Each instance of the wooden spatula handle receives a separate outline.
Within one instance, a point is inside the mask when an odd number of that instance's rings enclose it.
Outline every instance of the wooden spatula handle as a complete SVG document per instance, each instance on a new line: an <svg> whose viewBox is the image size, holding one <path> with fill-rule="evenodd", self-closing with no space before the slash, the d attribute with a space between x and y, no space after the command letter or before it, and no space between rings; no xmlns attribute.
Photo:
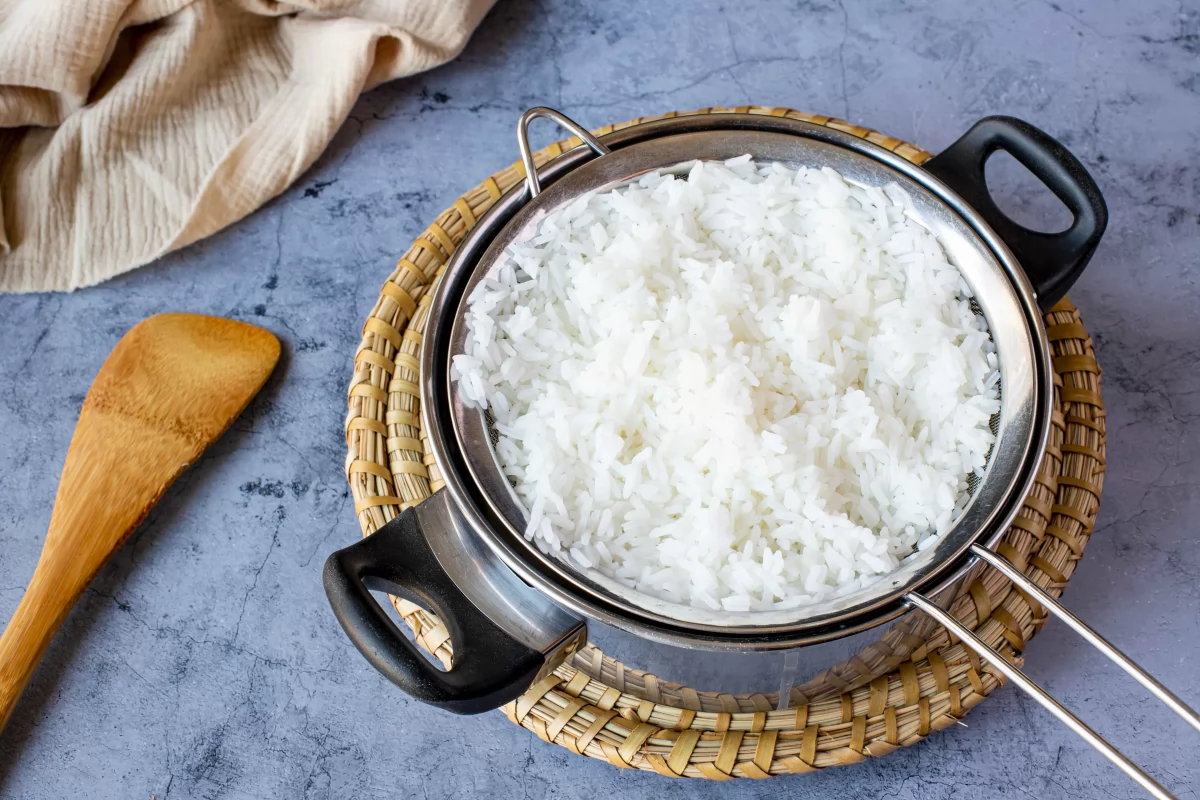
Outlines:
<svg viewBox="0 0 1200 800"><path fill-rule="evenodd" d="M79 576L53 575L45 568L43 557L22 600L0 639L0 732L4 728L23 691L53 637L87 584L87 580L78 581Z"/></svg>
<svg viewBox="0 0 1200 800"><path fill-rule="evenodd" d="M183 314L163 314L144 320L123 337L102 367L86 397L66 459L46 539L33 580L0 641L0 733L53 636L88 583L148 513L179 474L224 432L263 384L281 353L278 340L267 331L231 320Z"/></svg>
<svg viewBox="0 0 1200 800"><path fill-rule="evenodd" d="M0 731L57 629L91 579L146 515L165 489L186 466L179 458L165 457L152 448L169 440L171 435L156 431L138 432L139 419L112 412L88 397L66 459L47 536L32 581L0 641ZM148 451L132 458L127 455L133 444L148 445ZM141 472L149 468L157 477L158 483L146 484Z"/></svg>

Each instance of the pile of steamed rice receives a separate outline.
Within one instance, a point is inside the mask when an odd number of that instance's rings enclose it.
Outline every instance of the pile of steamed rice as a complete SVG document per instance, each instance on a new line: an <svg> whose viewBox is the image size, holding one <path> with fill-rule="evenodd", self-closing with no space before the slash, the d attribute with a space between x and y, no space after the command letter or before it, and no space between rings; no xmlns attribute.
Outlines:
<svg viewBox="0 0 1200 800"><path fill-rule="evenodd" d="M480 283L469 299L467 345L453 360L452 375L467 403L490 409L500 436L496 452L528 512L527 537L548 552L659 598L708 609L739 611L796 607L867 586L946 532L969 499L968 476L983 470L992 442L989 419L999 408L997 357L983 321L970 307L971 291L899 188L866 189L847 184L836 171L757 164L746 156L723 163L696 163L686 175L652 174L617 190L584 196L543 220L533 241L510 248L496 277Z"/></svg>

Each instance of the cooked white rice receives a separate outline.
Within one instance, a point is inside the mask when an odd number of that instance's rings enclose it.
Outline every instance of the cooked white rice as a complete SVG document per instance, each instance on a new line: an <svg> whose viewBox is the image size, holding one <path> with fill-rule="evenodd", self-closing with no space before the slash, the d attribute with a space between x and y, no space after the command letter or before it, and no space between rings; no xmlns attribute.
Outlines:
<svg viewBox="0 0 1200 800"><path fill-rule="evenodd" d="M722 163L696 163L687 175L651 174L622 189L583 197L544 219L533 242L509 248L497 279L484 280L469 298L467 352L454 356L452 374L467 402L492 410L500 437L496 452L529 513L527 534L540 548L657 597L703 608L739 611L794 607L870 584L946 531L968 500L967 476L983 469L991 445L990 416L999 410L997 359L982 319L971 311L969 288L898 187L865 189L847 184L836 171L757 164L745 156Z"/></svg>

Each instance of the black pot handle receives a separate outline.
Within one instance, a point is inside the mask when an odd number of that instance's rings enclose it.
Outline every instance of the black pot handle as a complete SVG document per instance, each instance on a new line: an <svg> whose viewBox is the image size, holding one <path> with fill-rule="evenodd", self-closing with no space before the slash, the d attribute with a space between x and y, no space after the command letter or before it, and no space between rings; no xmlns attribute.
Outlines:
<svg viewBox="0 0 1200 800"><path fill-rule="evenodd" d="M323 582L335 615L356 647L378 671L414 698L459 714L481 713L507 703L528 688L546 662L544 654L516 640L473 605L445 572L421 531L417 506L404 511L381 529L353 545L332 554L325 564ZM438 670L400 630L368 590L380 590L409 598L436 612L449 631L454 650L453 667L447 671Z"/></svg>
<svg viewBox="0 0 1200 800"><path fill-rule="evenodd" d="M1047 311L1062 298L1087 265L1104 232L1108 217L1107 208L1098 186L1079 160L1061 144L1044 132L1023 121L1011 117L995 116L982 119L958 140L922 166L944 182L978 212L1013 252L1035 289L1042 310ZM1046 185L1071 212L1074 221L1066 231L1050 234L1030 230L1013 221L994 203L987 188L984 167L988 158L997 150L1007 151Z"/></svg>

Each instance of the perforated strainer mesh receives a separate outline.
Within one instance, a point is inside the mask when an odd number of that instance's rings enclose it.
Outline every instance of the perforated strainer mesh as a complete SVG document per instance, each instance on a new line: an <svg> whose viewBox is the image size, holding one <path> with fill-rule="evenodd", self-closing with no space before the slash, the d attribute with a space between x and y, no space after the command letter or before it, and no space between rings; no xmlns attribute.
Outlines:
<svg viewBox="0 0 1200 800"><path fill-rule="evenodd" d="M1040 423L1049 370L1038 349L1031 300L1021 295L1017 266L1004 262L976 214L930 182L928 176L885 151L869 150L854 137L788 120L757 120L751 128L726 129L699 118L680 118L628 130L633 143L621 147L619 133L613 135L611 153L596 157L581 147L543 170L543 192L531 204L528 191L501 196L489 216L480 219L447 268L433 301L422 363L427 366L430 417L450 424L429 430L437 462L451 465L446 483L497 552L522 578L584 614L630 631L646 631L667 639L703 635L706 641L736 647L742 635L771 636L794 643L845 634L847 619L858 625L876 625L903 609L896 601L910 588L948 577L968 547L981 535L992 535L1000 518L1015 513L1012 491L1030 481L1029 458L1047 431ZM585 573L526 539L528 512L497 457L495 424L464 398L450 376L452 356L463 352L468 332L466 306L476 287L502 265L504 250L534 237L540 220L589 192L610 190L648 172L695 160L722 160L748 154L762 160L830 167L853 183L866 186L898 185L912 200L912 211L935 236L977 296L972 310L983 315L1000 359L1005 391L1001 413L989 421L997 438L981 476L963 476L968 496L958 520L931 545L915 553L884 579L805 607L802 615L790 608L748 612L712 611L662 600L599 574Z"/></svg>
<svg viewBox="0 0 1200 800"><path fill-rule="evenodd" d="M969 304L970 310L983 321L985 329L989 330L990 339L990 328L987 324L987 320L979 303L975 297L970 297ZM971 472L967 478L968 490L968 495L973 496L981 481L980 476L975 472ZM1000 426L1001 415L999 410L989 418L989 429L994 437L998 437ZM998 380L996 386L998 399L1003 403L1003 382ZM985 459L985 465L990 463L994 445L989 449Z"/></svg>

